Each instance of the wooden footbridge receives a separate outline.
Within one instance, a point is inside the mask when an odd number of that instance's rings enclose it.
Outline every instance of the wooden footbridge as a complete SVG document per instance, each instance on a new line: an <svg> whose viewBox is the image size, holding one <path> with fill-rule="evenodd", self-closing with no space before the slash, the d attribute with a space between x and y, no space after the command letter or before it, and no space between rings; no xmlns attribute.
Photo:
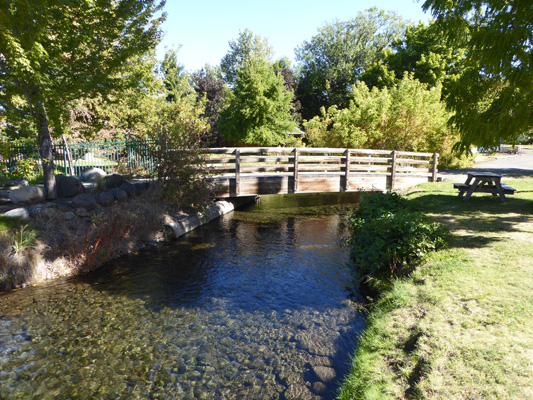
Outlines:
<svg viewBox="0 0 533 400"><path fill-rule="evenodd" d="M217 196L222 197L233 197L270 194L336 192L381 191L415 185L419 183L436 181L438 154L381 150L326 148L241 147L239 148L212 148L203 150L208 167L212 174L210 178L217 183Z"/></svg>

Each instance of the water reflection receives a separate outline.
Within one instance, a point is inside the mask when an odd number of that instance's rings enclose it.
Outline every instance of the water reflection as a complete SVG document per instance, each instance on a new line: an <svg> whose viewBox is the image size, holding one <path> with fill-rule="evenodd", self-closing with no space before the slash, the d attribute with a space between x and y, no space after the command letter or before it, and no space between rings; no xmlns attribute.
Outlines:
<svg viewBox="0 0 533 400"><path fill-rule="evenodd" d="M267 201L244 212L236 212L196 231L179 241L155 250L122 258L93 274L13 293L0 298L0 398L148 398L171 399L179 398L278 399L292 398L333 399L337 382L345 372L349 354L353 349L355 336L362 327L362 320L348 298L349 271L345 267L347 255L340 243L345 232L343 210L338 208L333 215L316 215L331 212L332 206L315 205L326 201L321 197L314 201L306 195L301 209L307 216L302 216L278 198L271 205Z"/></svg>

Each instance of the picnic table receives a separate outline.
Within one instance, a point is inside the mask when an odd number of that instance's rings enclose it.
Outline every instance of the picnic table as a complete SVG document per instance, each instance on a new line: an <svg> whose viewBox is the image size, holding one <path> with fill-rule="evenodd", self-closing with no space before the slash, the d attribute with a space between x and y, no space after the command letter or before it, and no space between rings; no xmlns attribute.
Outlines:
<svg viewBox="0 0 533 400"><path fill-rule="evenodd" d="M454 183L454 188L459 189L459 198L465 195L467 196L463 199L468 201L474 192L491 193L494 197L499 196L501 201L505 203L505 194L509 194L513 195L516 190L510 186L501 183L501 175L489 172L468 172L466 183Z"/></svg>

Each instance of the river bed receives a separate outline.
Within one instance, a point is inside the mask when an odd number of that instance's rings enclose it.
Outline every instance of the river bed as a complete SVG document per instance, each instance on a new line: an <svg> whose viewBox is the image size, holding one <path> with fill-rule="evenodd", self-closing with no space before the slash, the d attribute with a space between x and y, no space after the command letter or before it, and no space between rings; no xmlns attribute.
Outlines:
<svg viewBox="0 0 533 400"><path fill-rule="evenodd" d="M350 296L350 273L347 250L343 244L347 234L346 215L358 199L355 194L264 196L259 204L226 215L173 242L152 250L122 257L87 275L53 282L0 296L0 399L334 399L339 382L348 371L349 357L355 348L357 335L364 329L364 320Z"/></svg>

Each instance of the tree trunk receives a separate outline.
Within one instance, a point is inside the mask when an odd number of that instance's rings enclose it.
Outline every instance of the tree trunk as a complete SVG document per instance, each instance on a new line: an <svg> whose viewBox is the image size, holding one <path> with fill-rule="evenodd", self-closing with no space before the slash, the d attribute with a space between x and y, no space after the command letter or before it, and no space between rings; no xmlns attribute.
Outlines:
<svg viewBox="0 0 533 400"><path fill-rule="evenodd" d="M44 187L48 199L52 200L57 198L57 191L54 173L54 169L52 147L52 142L49 130L46 111L43 103L39 102L35 107L35 114L37 125L39 144L39 150L42 163L44 182Z"/></svg>

